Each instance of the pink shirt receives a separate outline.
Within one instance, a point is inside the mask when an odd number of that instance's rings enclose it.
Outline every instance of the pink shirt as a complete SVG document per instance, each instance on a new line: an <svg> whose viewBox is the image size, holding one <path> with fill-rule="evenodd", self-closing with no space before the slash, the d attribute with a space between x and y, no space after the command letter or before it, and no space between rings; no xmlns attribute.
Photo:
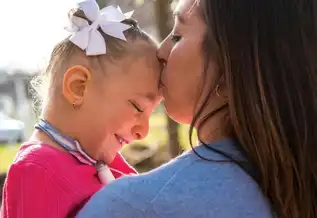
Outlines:
<svg viewBox="0 0 317 218"><path fill-rule="evenodd" d="M68 153L57 149L51 146L43 144L33 144L22 146L9 170L3 192L3 203L1 211L1 217L6 218L56 218L73 217L89 198L103 186L99 181L94 167L80 163L78 160ZM120 154L118 154L110 167L115 169L113 173L116 178L121 177L119 170L125 174L136 174L135 170L126 163Z"/></svg>

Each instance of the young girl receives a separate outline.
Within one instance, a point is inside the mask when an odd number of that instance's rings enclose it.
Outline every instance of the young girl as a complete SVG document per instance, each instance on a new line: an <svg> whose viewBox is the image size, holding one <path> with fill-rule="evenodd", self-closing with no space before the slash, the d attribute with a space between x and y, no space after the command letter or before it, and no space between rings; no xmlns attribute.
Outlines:
<svg viewBox="0 0 317 218"><path fill-rule="evenodd" d="M9 170L4 190L2 217L9 218L47 218L74 217L77 212L90 197L105 184L122 175L135 173L134 169L129 166L118 153L123 145L144 138L148 132L148 123L150 114L160 101L158 83L161 66L156 57L156 43L137 26L136 22L129 18L130 14L123 14L119 8L108 7L100 11L98 6L94 0L86 0L79 3L79 8L75 9L70 12L71 27L67 29L72 31L72 35L57 45L52 53L49 66L46 72L49 87L43 106L41 121L37 124L34 132L29 141L23 144Z"/></svg>

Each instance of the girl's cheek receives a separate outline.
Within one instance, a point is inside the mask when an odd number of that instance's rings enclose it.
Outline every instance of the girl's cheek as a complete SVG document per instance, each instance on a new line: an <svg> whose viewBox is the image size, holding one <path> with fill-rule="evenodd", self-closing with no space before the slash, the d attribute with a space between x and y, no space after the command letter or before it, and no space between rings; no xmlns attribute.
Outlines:
<svg viewBox="0 0 317 218"><path fill-rule="evenodd" d="M122 129L130 128L135 125L138 119L138 118L137 114L132 112L127 112L129 113L123 114L122 115L118 117L118 122L117 122L119 125L121 130Z"/></svg>

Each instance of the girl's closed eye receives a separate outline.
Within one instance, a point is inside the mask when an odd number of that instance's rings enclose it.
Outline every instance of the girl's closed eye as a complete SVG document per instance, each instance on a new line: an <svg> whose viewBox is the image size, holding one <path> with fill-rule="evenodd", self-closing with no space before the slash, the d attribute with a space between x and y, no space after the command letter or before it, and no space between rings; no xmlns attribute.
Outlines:
<svg viewBox="0 0 317 218"><path fill-rule="evenodd" d="M136 103L132 101L129 101L134 108L135 108L137 112L142 113L145 111L143 110L142 110L140 106Z"/></svg>

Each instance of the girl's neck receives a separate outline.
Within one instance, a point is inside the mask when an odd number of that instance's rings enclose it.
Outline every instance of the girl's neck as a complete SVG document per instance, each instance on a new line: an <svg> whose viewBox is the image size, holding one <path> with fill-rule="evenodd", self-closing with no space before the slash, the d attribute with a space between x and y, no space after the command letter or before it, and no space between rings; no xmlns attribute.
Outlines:
<svg viewBox="0 0 317 218"><path fill-rule="evenodd" d="M73 138L74 138L73 132L74 130L75 129L71 126L74 125L72 122L65 122L65 120L72 120L68 114L66 113L60 113L58 114L54 113L54 109L52 106L46 105L41 115L41 118L45 120L49 123L55 128L62 134L68 137ZM42 142L58 149L63 151L67 151L61 146L45 133L43 131L39 130L35 130L30 138L31 141L37 141ZM68 117L67 119L65 118Z"/></svg>
<svg viewBox="0 0 317 218"><path fill-rule="evenodd" d="M77 128L78 127L77 123L75 123L77 119L70 113L68 113L67 109L64 108L62 104L57 104L55 107L51 105L46 106L41 114L41 118L45 120L55 128L61 133L66 136L75 140L79 140L78 139L75 134L79 132ZM60 106L60 110L55 110L56 106ZM60 112L63 111L65 112Z"/></svg>
<svg viewBox="0 0 317 218"><path fill-rule="evenodd" d="M57 149L62 151L67 152L65 149L53 140L43 132L39 130L34 130L30 138L29 137L29 141L34 142L38 142L43 143L47 145L51 146Z"/></svg>

